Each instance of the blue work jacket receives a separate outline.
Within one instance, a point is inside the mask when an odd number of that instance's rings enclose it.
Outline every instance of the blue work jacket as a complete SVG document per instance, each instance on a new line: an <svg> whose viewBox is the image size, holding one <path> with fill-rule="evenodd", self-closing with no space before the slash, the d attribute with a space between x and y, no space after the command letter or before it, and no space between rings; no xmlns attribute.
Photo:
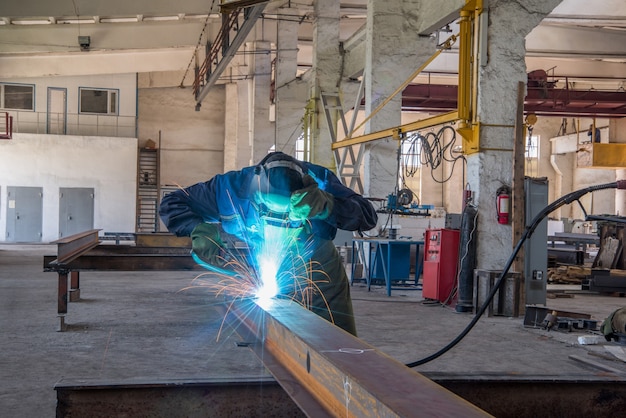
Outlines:
<svg viewBox="0 0 626 418"><path fill-rule="evenodd" d="M255 179L255 166L218 175L207 181L170 193L164 197L160 206L160 215L168 230L178 236L189 236L196 225L202 222L220 222L224 231L247 243L253 242L261 229L261 211L254 199L251 185ZM314 178L320 188L334 196L334 208L329 217L323 220L316 219L308 220L305 228L309 234L318 239L333 240L338 228L351 231L372 229L376 226L377 214L371 203L360 195L342 184L331 171L321 166L305 162L298 162L305 172Z"/></svg>

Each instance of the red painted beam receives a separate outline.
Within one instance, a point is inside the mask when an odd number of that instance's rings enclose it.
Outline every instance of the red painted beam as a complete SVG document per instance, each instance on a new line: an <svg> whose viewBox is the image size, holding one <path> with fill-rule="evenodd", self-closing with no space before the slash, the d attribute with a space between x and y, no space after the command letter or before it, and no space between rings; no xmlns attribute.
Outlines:
<svg viewBox="0 0 626 418"><path fill-rule="evenodd" d="M577 90L554 88L528 87L524 108L524 112L547 116L591 117L595 116L609 118L626 116L626 92L616 91L584 90ZM419 84L411 84L402 92L402 108L406 111L446 112L456 109L457 103L457 86L453 85Z"/></svg>

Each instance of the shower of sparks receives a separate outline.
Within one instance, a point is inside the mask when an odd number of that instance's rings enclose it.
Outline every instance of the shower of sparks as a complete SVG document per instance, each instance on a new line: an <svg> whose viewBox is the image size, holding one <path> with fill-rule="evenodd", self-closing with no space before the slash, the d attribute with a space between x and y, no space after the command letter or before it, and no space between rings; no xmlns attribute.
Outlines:
<svg viewBox="0 0 626 418"><path fill-rule="evenodd" d="M299 230L267 225L265 230L263 242L251 249L249 254L243 251L233 250L220 260L223 266L215 271L210 271L197 276L189 287L185 289L201 287L214 292L216 297L222 297L227 301L228 309L238 300L253 299L263 308L268 308L275 297L287 298L309 309L315 294L324 297L317 284L330 281L318 262L310 260L314 244L312 239L302 242L298 238ZM331 317L330 309L324 300ZM318 277L313 280L313 273Z"/></svg>
<svg viewBox="0 0 626 418"><path fill-rule="evenodd" d="M321 264L310 259L315 247L315 240L306 234L302 234L302 228L291 228L264 223L262 232L263 240L250 239L252 243L246 251L222 249L225 255L219 259L221 267L214 269L197 259L198 263L209 270L195 278L190 286L180 290L182 291L193 288L204 288L214 293L216 297L224 297L228 312L233 304L240 300L254 300L262 307L268 307L274 298L287 298L310 310L314 296L320 297L333 323L332 312L318 285L331 281L321 268ZM240 226L243 231L247 228L242 222ZM217 336L219 340L224 321ZM235 206L229 193L230 203ZM302 240L303 235L310 238ZM287 216L283 221L288 222Z"/></svg>

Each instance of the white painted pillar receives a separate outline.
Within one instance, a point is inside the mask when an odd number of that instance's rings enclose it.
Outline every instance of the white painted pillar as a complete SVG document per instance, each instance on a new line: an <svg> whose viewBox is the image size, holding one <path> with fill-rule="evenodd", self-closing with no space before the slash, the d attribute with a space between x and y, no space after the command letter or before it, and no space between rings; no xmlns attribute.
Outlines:
<svg viewBox="0 0 626 418"><path fill-rule="evenodd" d="M418 37L419 13L422 0L399 0L383 1L369 0L367 8L366 40L367 46L365 69L365 114L369 115L384 101L424 62L435 52L435 41L427 37ZM396 157L398 142L392 139L382 139L366 145L364 161L364 187L366 196L384 198L395 190L397 178L397 161ZM366 123L365 130L369 133L401 125L401 94L398 94Z"/></svg>
<svg viewBox="0 0 626 418"><path fill-rule="evenodd" d="M275 144L274 129L269 117L270 99L271 67L270 41L254 41L254 53L251 60L251 70L253 75L252 84L250 110L250 115L252 122L251 140L252 148L252 158L254 163L260 161L269 151L271 147Z"/></svg>
<svg viewBox="0 0 626 418"><path fill-rule="evenodd" d="M224 145L224 172L232 170L237 170L249 165L253 164L252 157L252 149L249 141L251 121L250 115L248 111L249 93L248 83L244 81L236 81L238 82L225 84L225 117L224 132L225 136Z"/></svg>
<svg viewBox="0 0 626 418"><path fill-rule="evenodd" d="M626 118L622 118L620 119L613 119L609 120L609 142L614 143L626 143ZM626 216L626 190L616 190L615 195L615 214L622 216ZM626 180L626 169L616 170L616 180Z"/></svg>
<svg viewBox="0 0 626 418"><path fill-rule="evenodd" d="M615 214L621 216L626 216L626 190L616 190L615 195ZM626 169L616 170L616 180L626 180Z"/></svg>
<svg viewBox="0 0 626 418"><path fill-rule="evenodd" d="M481 152L468 156L468 179L475 194L475 200L478 204L479 210L477 233L479 237L477 252L477 269L502 269L504 262L508 259L513 245L511 226L498 224L496 220L495 195L497 189L503 184L511 185L512 179L513 148L517 107L517 93L518 83L527 81L525 62L525 36L548 14L562 1L548 0L541 2L525 0L516 2L502 1L489 1L489 15L487 31L488 41L483 47L489 51L488 62L480 63L478 82L478 117L481 121L480 144Z"/></svg>
<svg viewBox="0 0 626 418"><path fill-rule="evenodd" d="M225 85L225 107L224 140L224 164L223 171L225 172L237 169L237 160L239 137L238 139L239 117L239 112L238 91L236 83L229 83Z"/></svg>
<svg viewBox="0 0 626 418"><path fill-rule="evenodd" d="M341 72L341 57L339 49L339 31L340 3L335 0L317 0L313 3L316 18L314 23L312 60L313 64L313 75L310 88L310 97L317 99L317 114L318 127L312 127L311 144L311 162L333 169L336 167L331 147L332 140L320 98L320 91L336 93L338 89ZM336 112L334 112L334 119L336 121Z"/></svg>
<svg viewBox="0 0 626 418"><path fill-rule="evenodd" d="M297 72L298 35L299 22L294 19L299 10L295 8L281 8L277 10L279 16L283 15L290 16L282 19L279 17L277 24L277 53L275 69L275 97L274 101L275 109L276 149L290 155L295 155L295 147L296 141L302 132L302 119L307 98L307 83L296 78Z"/></svg>

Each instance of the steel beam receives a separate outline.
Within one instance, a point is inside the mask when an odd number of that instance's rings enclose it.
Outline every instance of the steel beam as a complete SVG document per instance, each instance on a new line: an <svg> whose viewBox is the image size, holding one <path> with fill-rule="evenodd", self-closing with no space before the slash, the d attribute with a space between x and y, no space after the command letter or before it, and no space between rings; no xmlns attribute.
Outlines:
<svg viewBox="0 0 626 418"><path fill-rule="evenodd" d="M257 20L261 15L268 1L244 1L251 6L243 8L243 22L235 28L240 9L237 7L226 15L220 34L209 54L206 58L194 81L194 92L196 95L196 109L198 110L203 100L225 70L253 28ZM234 31L235 35L233 40L229 44L228 40L231 29ZM221 58L218 58L219 50L221 50ZM227 24L229 18L230 20L231 26ZM214 67L214 60L218 60ZM203 79L206 79L204 84L202 85ZM243 2L233 2L236 3L245 3Z"/></svg>
<svg viewBox="0 0 626 418"><path fill-rule="evenodd" d="M268 306L263 307L251 301L241 301L231 305L225 318L236 330L250 348L255 353L299 407L309 416L378 417L412 416L417 417L482 417L490 415L411 369L387 356L368 344L353 336L293 302L284 300L272 300Z"/></svg>
<svg viewBox="0 0 626 418"><path fill-rule="evenodd" d="M98 229L93 229L52 242L57 244L57 258L56 263L60 264L64 264L72 260L89 249L93 248L99 244L98 235Z"/></svg>
<svg viewBox="0 0 626 418"><path fill-rule="evenodd" d="M170 255L150 254L109 255L103 254L97 255L85 254L74 260L64 265L65 269L73 271L170 271L203 270L192 258L189 253L186 254L174 254ZM46 255L44 258L44 265L50 266L49 260ZM57 271L48 266L45 271Z"/></svg>
<svg viewBox="0 0 626 418"><path fill-rule="evenodd" d="M165 416L197 416L200 410L206 416L227 416L231 418L258 416L286 417L293 418L306 416L274 380L261 377L260 378L224 378L177 380L146 380L138 379L113 381L104 379L62 379L53 386L57 394L57 417L87 416L91 418ZM626 407L626 381L614 374L605 372L594 375L530 375L487 373L471 373L455 374L436 372L423 373L435 382L500 418L534 418L539 416L562 417L614 417L621 416ZM415 405L415 411L419 411L420 405Z"/></svg>
<svg viewBox="0 0 626 418"><path fill-rule="evenodd" d="M534 113L538 115L553 116L592 117L592 116L609 118L622 117L626 114L626 92L616 91L588 90L576 90L565 88L527 86L527 91L524 103L524 114ZM420 84L409 84L402 93L402 110L416 110L438 112L450 111L457 108L457 85Z"/></svg>

